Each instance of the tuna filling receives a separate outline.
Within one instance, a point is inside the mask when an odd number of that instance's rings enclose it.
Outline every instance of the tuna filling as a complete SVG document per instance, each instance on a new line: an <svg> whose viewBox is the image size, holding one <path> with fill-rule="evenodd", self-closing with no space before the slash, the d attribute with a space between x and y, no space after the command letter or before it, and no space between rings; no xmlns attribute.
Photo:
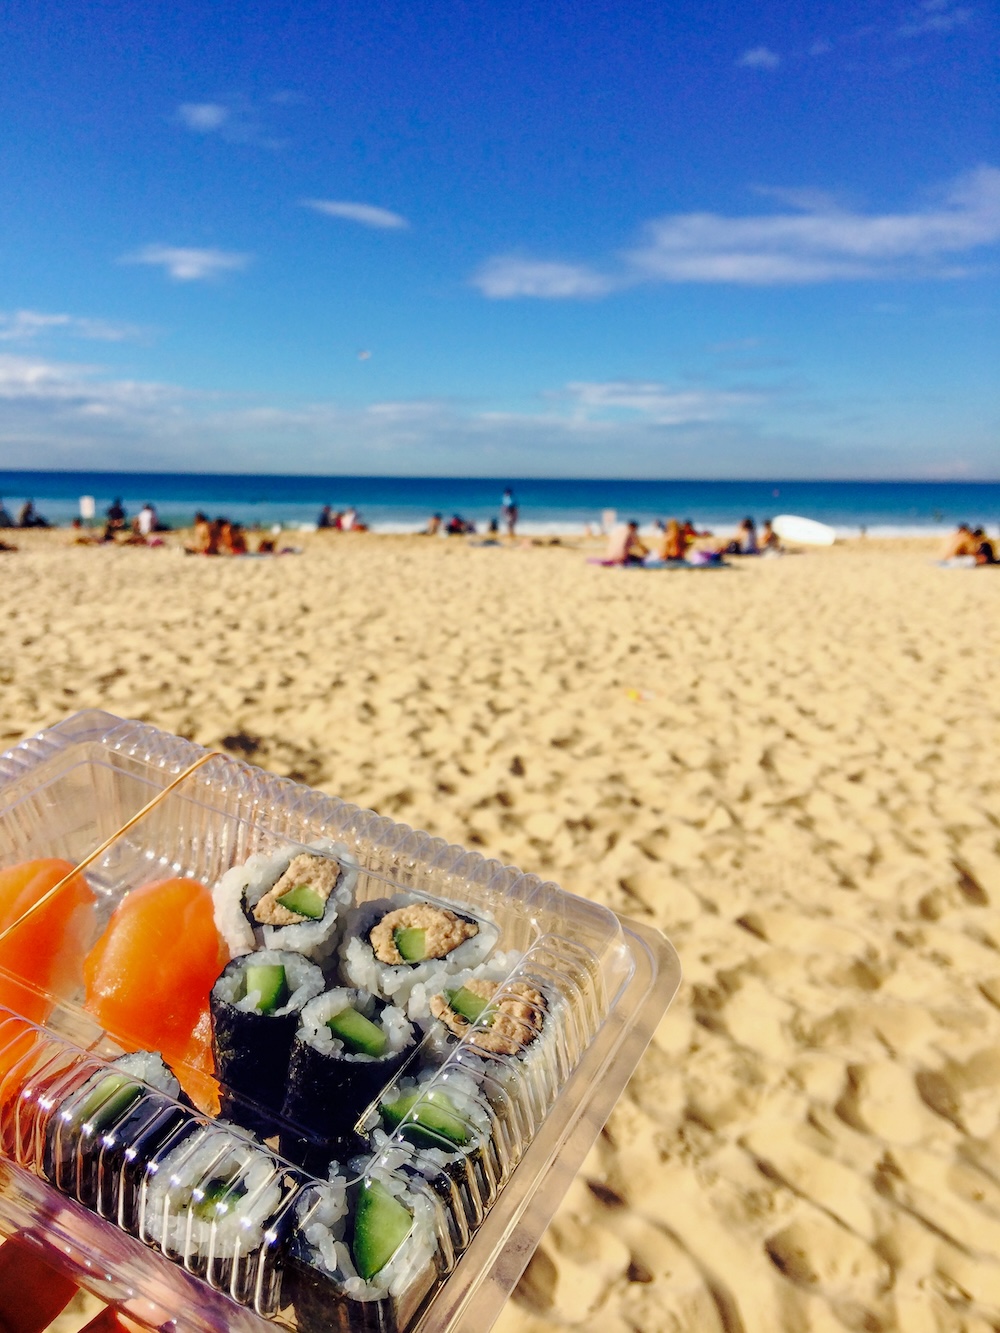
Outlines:
<svg viewBox="0 0 1000 1333"><path fill-rule="evenodd" d="M445 957L466 940L478 934L479 928L475 922L464 919L447 909L439 908L426 903L417 903L388 912L370 931L369 938L375 957L386 965L400 965ZM414 956L415 951L410 945L419 941L419 957ZM400 943L406 951L401 953Z"/></svg>
<svg viewBox="0 0 1000 1333"><path fill-rule="evenodd" d="M538 1035L543 1025L546 1006L543 995L525 982L514 982L504 986L500 1000L489 1004L483 1015L483 1025L476 1026L469 1037L470 1043L484 1050L499 1054L516 1055ZM472 1026L467 1018L455 1010L446 994L431 996L430 1010L456 1037L463 1038ZM497 982L470 978L462 989L489 1002L500 987Z"/></svg>
<svg viewBox="0 0 1000 1333"><path fill-rule="evenodd" d="M252 910L255 920L263 925L284 926L322 918L325 912L326 904L337 883L340 867L336 861L303 853L294 857L286 870L270 890L263 895ZM307 911L294 910L301 906L308 907Z"/></svg>

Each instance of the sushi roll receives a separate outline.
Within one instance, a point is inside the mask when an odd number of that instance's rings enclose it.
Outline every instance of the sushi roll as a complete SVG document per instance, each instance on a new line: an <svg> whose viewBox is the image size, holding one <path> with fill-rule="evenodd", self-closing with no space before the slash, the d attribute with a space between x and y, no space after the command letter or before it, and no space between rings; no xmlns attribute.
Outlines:
<svg viewBox="0 0 1000 1333"><path fill-rule="evenodd" d="M169 1144L147 1164L139 1193L138 1238L222 1290L243 1290L265 1240L268 1221L281 1209L293 1187L276 1159L242 1135L215 1125L196 1125L192 1132Z"/></svg>
<svg viewBox="0 0 1000 1333"><path fill-rule="evenodd" d="M424 1071L416 1077L404 1077L384 1093L368 1122L378 1121L372 1132L372 1143L378 1152L392 1145L407 1144L413 1152L414 1165L426 1176L430 1184L449 1204L448 1213L453 1225L452 1242L455 1249L464 1249L474 1228L480 1224L520 1154L521 1144L511 1143L510 1126L500 1122L477 1070L467 1070L456 1064Z"/></svg>
<svg viewBox="0 0 1000 1333"><path fill-rule="evenodd" d="M288 1127L280 1139L283 1153L303 1166L324 1172L333 1156L348 1156L360 1147L353 1130L360 1117L401 1068L414 1048L414 1032L403 1011L360 989L337 988L320 995L304 1007L291 1050L282 1116Z"/></svg>
<svg viewBox="0 0 1000 1333"><path fill-rule="evenodd" d="M291 1299L300 1333L334 1330L344 1333L392 1333L407 1326L436 1278L440 1207L420 1174L399 1169L400 1158L393 1164L383 1161L366 1166L364 1177L349 1185L336 1169L330 1184L306 1191L300 1203L298 1223L284 1277L283 1297Z"/></svg>
<svg viewBox="0 0 1000 1333"><path fill-rule="evenodd" d="M488 979L471 977L460 985L447 987L430 997L429 1012L458 1040L466 1039L476 1050L513 1057L521 1056L542 1032L548 1007L543 993L526 980L513 980L503 983Z"/></svg>
<svg viewBox="0 0 1000 1333"><path fill-rule="evenodd" d="M98 1185L99 1165L104 1139L134 1115L137 1106L153 1098L158 1106L179 1096L180 1085L157 1052L135 1052L121 1057L93 1074L64 1100L48 1123L43 1162L45 1176L61 1190L89 1207L95 1206Z"/></svg>
<svg viewBox="0 0 1000 1333"><path fill-rule="evenodd" d="M317 960L330 956L336 945L338 923L345 908L351 903L358 874L357 864L344 846L330 842L318 842L306 848L287 848L275 854L258 853L226 873L213 891L215 921L233 957L259 948L291 950Z"/></svg>
<svg viewBox="0 0 1000 1333"><path fill-rule="evenodd" d="M490 954L500 934L493 923L458 913L445 906L402 894L396 898L371 901L357 908L348 921L340 951L340 972L345 983L365 989L404 1006L412 988L419 983L478 965Z"/></svg>
<svg viewBox="0 0 1000 1333"><path fill-rule="evenodd" d="M225 1116L266 1137L275 1132L272 1115L280 1109L285 1092L291 1048L304 1006L324 989L324 977L318 966L293 951L262 950L230 961L211 991L210 1004L216 1072L223 1086L222 1111Z"/></svg>

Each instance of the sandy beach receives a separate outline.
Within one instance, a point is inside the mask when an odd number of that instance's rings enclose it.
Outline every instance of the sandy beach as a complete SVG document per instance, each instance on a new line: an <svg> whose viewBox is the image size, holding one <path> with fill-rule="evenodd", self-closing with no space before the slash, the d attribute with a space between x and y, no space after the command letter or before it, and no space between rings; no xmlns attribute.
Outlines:
<svg viewBox="0 0 1000 1333"><path fill-rule="evenodd" d="M1000 1320L1000 570L944 570L930 564L934 543L860 541L718 571L661 573L596 569L576 546L471 547L458 540L316 535L300 557L233 561L186 558L177 550L69 548L66 533L12 534L21 551L0 556L0 738L4 747L80 708L95 706L156 724L555 879L565 887L665 930L681 954L684 986L497 1327L505 1333L572 1327L592 1333L830 1333L834 1330L988 1333Z"/></svg>

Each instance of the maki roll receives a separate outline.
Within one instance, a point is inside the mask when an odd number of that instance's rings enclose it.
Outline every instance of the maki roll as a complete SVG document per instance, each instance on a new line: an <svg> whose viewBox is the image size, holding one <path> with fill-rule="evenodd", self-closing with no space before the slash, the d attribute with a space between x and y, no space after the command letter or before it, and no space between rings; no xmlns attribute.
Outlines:
<svg viewBox="0 0 1000 1333"><path fill-rule="evenodd" d="M491 979L470 977L460 985L446 988L430 997L429 1011L455 1038L464 1039L479 1050L505 1056L520 1056L542 1031L545 1021L547 1005L544 995L529 982L517 979L502 984Z"/></svg>
<svg viewBox="0 0 1000 1333"><path fill-rule="evenodd" d="M282 1117L289 1125L281 1140L282 1152L311 1170L324 1170L334 1156L347 1156L360 1147L353 1130L357 1122L388 1082L398 1073L414 1047L414 1032L403 1011L362 990L339 988L327 992L310 1001L303 1010L291 1051Z"/></svg>
<svg viewBox="0 0 1000 1333"><path fill-rule="evenodd" d="M485 960L496 944L499 932L493 923L458 913L444 906L408 896L366 902L351 915L340 951L340 973L346 982L404 1005L413 986L436 977L473 967Z"/></svg>
<svg viewBox="0 0 1000 1333"><path fill-rule="evenodd" d="M414 1165L424 1174L433 1188L448 1201L454 1249L463 1249L474 1228L480 1224L520 1154L521 1142L511 1142L510 1127L500 1122L477 1073L456 1065L423 1071L417 1078L405 1077L384 1093L372 1118L377 1117L377 1126L373 1131L373 1144L380 1151L392 1144L407 1144L413 1153Z"/></svg>
<svg viewBox="0 0 1000 1333"><path fill-rule="evenodd" d="M317 965L290 951L262 950L230 961L211 991L210 1003L216 1072L223 1086L222 1114L265 1137L275 1132L272 1113L279 1111L285 1094L290 1052L303 1007L324 988L324 977Z"/></svg>
<svg viewBox="0 0 1000 1333"><path fill-rule="evenodd" d="M336 944L338 920L345 907L351 903L358 872L356 864L344 846L322 841L307 848L288 848L274 854L257 853L225 874L212 893L216 923L233 956L250 952L262 945L268 949L291 950L317 960L329 956Z"/></svg>
<svg viewBox="0 0 1000 1333"><path fill-rule="evenodd" d="M335 1330L342 1333L390 1333L406 1327L435 1279L439 1207L420 1175L381 1161L366 1168L364 1177L350 1186L335 1169L331 1183L306 1191L299 1205L299 1218L283 1283L283 1295L292 1299L299 1333Z"/></svg>
<svg viewBox="0 0 1000 1333"><path fill-rule="evenodd" d="M276 1159L243 1136L216 1126L199 1126L148 1162L140 1190L138 1237L220 1289L240 1289L265 1241L268 1222L286 1200L291 1187Z"/></svg>
<svg viewBox="0 0 1000 1333"><path fill-rule="evenodd" d="M97 1189L98 1167L104 1136L113 1130L156 1090L172 1099L180 1094L180 1085L158 1053L141 1051L123 1056L92 1075L77 1089L67 1097L48 1123L43 1162L45 1176L60 1189L88 1206L94 1206Z"/></svg>

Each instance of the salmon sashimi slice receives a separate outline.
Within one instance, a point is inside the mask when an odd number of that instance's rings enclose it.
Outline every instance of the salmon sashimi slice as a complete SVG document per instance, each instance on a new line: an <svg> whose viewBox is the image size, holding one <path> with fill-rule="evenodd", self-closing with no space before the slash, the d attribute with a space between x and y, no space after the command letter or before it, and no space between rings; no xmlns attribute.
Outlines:
<svg viewBox="0 0 1000 1333"><path fill-rule="evenodd" d="M73 874L73 864L55 857L29 861L0 871L0 1006L43 1024L56 1001L72 999L83 983L82 965L93 934L95 925L93 892L82 874ZM72 876L60 890L7 936L2 934L67 875Z"/></svg>
<svg viewBox="0 0 1000 1333"><path fill-rule="evenodd" d="M127 1050L159 1050L195 1102L207 1110L213 1094L208 995L230 955L215 926L211 891L192 879L170 879L131 890L117 906L105 930L84 961L85 1008Z"/></svg>

